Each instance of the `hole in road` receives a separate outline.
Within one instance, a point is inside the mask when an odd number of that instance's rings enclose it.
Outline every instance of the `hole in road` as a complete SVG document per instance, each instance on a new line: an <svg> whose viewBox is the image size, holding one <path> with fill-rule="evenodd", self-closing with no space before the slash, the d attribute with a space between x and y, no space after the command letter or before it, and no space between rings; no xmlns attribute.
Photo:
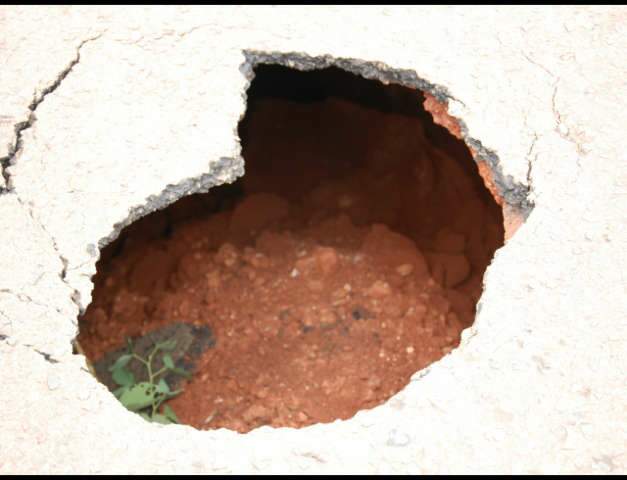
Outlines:
<svg viewBox="0 0 627 480"><path fill-rule="evenodd" d="M472 324L485 270L504 237L502 210L488 192L466 145L435 123L423 105L426 98L421 91L361 78L334 67L303 72L276 65L258 64L249 90L246 114L239 126L247 174L233 184L216 187L206 194L191 195L128 226L116 241L102 249L92 302L80 320L79 342L101 381L149 417L167 405L179 421L203 429L226 427L243 433L262 425L298 427L352 417L357 411L379 405L406 386L411 376L457 346L463 329ZM140 408L154 390L137 390L130 402L132 385L148 381L146 365L129 356L114 375L109 369L124 352L130 337L136 355L146 360L159 341L162 348L153 357L153 383L163 391L181 389L182 393ZM170 369L169 364L191 373L191 379Z"/></svg>

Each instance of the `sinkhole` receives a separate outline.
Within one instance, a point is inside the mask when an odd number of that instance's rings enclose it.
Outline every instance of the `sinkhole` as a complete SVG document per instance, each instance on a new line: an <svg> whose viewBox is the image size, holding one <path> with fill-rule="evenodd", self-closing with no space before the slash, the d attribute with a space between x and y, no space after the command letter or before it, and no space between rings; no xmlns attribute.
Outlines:
<svg viewBox="0 0 627 480"><path fill-rule="evenodd" d="M180 422L201 429L227 428L245 433L260 426L298 427L352 417L359 410L376 407L406 386L412 375L457 347L461 331L472 324L485 270L505 236L502 210L489 191L466 144L434 121L431 113L443 106L420 90L364 78L335 67L306 71L260 62L248 90L246 114L238 126L246 172L239 180L180 200L133 223L102 251L94 281L93 300L79 321L78 345L89 361L96 376L118 395L133 382L146 381L145 366L130 359L117 376L111 366L127 351L129 338L135 353L146 358L157 342L175 341L154 357L153 374L162 369L166 390L182 392L163 402ZM168 364L186 370L188 376L168 370ZM439 111L439 123L452 122Z"/></svg>

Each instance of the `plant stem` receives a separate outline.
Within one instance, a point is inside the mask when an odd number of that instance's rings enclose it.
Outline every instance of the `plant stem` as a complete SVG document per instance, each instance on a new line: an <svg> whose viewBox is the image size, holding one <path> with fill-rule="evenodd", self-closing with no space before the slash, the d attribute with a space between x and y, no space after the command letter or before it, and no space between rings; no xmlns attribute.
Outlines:
<svg viewBox="0 0 627 480"><path fill-rule="evenodd" d="M158 399L156 390L155 379L160 375L168 371L168 367L165 366L153 373L152 362L154 357L160 349L160 345L156 345L146 360L135 353L131 351L132 358L136 359L144 365L147 370L148 376L148 382L153 391L153 398L150 419L152 421L157 413L159 408L164 401L170 398L175 394L180 393L180 390L175 392L163 393Z"/></svg>
<svg viewBox="0 0 627 480"><path fill-rule="evenodd" d="M146 366L147 366L147 362L141 357L134 353L132 355L134 359L138 360L139 361Z"/></svg>

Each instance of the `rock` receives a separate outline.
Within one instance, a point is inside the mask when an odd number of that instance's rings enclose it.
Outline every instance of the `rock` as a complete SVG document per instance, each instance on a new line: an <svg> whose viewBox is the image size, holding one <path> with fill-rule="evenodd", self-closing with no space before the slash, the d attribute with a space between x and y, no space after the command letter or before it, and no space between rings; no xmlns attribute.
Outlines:
<svg viewBox="0 0 627 480"><path fill-rule="evenodd" d="M255 420L268 418L272 416L272 411L268 408L258 404L254 404L242 413L242 419L247 422L250 422Z"/></svg>
<svg viewBox="0 0 627 480"><path fill-rule="evenodd" d="M321 270L324 274L328 274L334 271L339 263L339 259L336 250L332 248L328 247L318 247L313 250L313 255L316 260L317 265Z"/></svg>
<svg viewBox="0 0 627 480"><path fill-rule="evenodd" d="M333 326L337 323L337 318L335 314L332 310L327 308L322 308L319 313L319 323L322 328Z"/></svg>
<svg viewBox="0 0 627 480"><path fill-rule="evenodd" d="M325 276L336 270L339 264L339 257L335 249L330 247L316 247L311 254L297 260L294 267L298 272L307 273L313 271L321 271Z"/></svg>
<svg viewBox="0 0 627 480"><path fill-rule="evenodd" d="M237 250L233 245L229 243L224 243L219 249L214 258L217 263L222 264L229 268L234 266L237 262L239 256Z"/></svg>
<svg viewBox="0 0 627 480"><path fill-rule="evenodd" d="M255 252L251 247L247 247L244 249L243 260L250 265L255 268L266 268L270 266L270 262L267 256L260 252Z"/></svg>
<svg viewBox="0 0 627 480"><path fill-rule="evenodd" d="M471 270L470 264L464 255L447 254L437 253L429 253L427 256L434 279L443 286L447 288L454 287L468 278Z"/></svg>
<svg viewBox="0 0 627 480"><path fill-rule="evenodd" d="M366 292L368 296L376 298L380 298L388 296L391 292L391 289L388 283L381 280L376 280Z"/></svg>
<svg viewBox="0 0 627 480"><path fill-rule="evenodd" d="M404 277L410 275L413 271L414 268L412 264L401 264L403 265L399 265L396 269L396 272L400 275Z"/></svg>
<svg viewBox="0 0 627 480"><path fill-rule="evenodd" d="M423 275L427 273L427 264L423 256L417 248L414 242L410 238L390 230L386 225L380 224L374 224L364 239L362 249L365 254L370 255L379 262L386 265L402 265L409 264L413 266L413 271L418 275Z"/></svg>

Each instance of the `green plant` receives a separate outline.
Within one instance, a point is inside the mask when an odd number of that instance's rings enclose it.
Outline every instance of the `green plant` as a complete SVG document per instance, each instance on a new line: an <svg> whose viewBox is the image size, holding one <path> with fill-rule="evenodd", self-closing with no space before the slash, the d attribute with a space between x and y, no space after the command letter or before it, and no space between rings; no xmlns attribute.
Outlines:
<svg viewBox="0 0 627 480"><path fill-rule="evenodd" d="M170 372L189 378L190 374L186 370L176 367L169 352L176 348L176 340L172 339L164 342L157 342L148 357L144 358L133 352L133 346L131 341L127 338L128 352L118 357L109 370L115 383L120 386L113 393L127 409L140 414L146 420L165 424L178 423L178 419L173 411L168 405L163 405L161 413L159 410L163 403L181 393L182 390L171 391L165 379L158 377ZM136 382L135 376L127 367L131 361L137 361L147 369L147 381ZM162 368L153 372L153 362L159 352L162 352Z"/></svg>

